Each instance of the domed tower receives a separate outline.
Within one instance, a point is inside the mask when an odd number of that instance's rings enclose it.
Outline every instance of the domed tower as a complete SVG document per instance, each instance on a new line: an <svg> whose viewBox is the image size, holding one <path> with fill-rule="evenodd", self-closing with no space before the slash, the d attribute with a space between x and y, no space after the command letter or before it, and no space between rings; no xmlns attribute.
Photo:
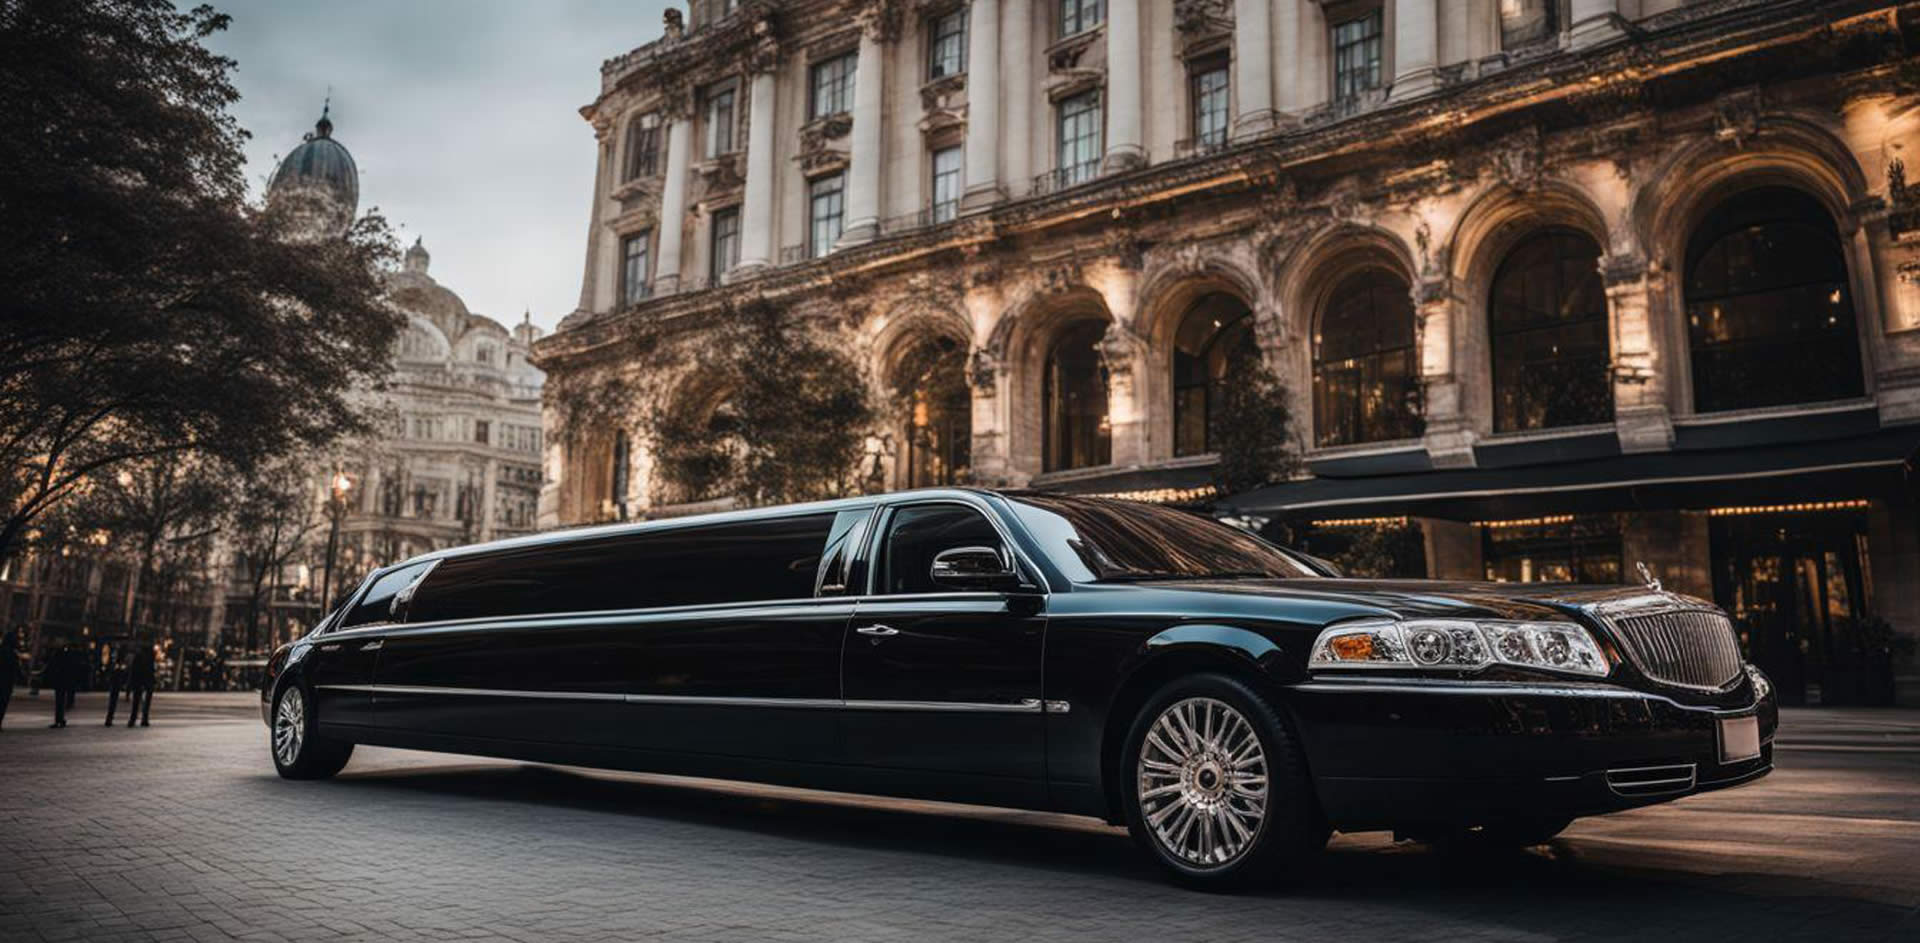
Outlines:
<svg viewBox="0 0 1920 943"><path fill-rule="evenodd" d="M340 235L350 225L357 212L358 192L357 166L350 152L332 137L333 126L328 105L311 133L280 162L268 186L267 197L269 204L292 214L306 234L316 238Z"/></svg>

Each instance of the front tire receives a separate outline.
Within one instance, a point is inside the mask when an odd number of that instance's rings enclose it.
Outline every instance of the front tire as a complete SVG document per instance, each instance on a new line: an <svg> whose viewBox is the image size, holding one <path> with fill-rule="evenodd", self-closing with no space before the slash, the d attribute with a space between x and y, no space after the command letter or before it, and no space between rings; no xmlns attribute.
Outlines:
<svg viewBox="0 0 1920 943"><path fill-rule="evenodd" d="M1296 740L1268 701L1241 681L1223 675L1205 674L1179 679L1162 688L1141 709L1128 736L1120 770L1126 818L1132 835L1179 882L1201 889L1224 891L1279 877L1324 847L1329 834Z"/></svg>
<svg viewBox="0 0 1920 943"><path fill-rule="evenodd" d="M346 765L353 751L353 743L323 737L315 730L315 719L303 689L298 683L288 683L276 698L272 715L270 749L277 771L283 778L300 780L323 779L335 775Z"/></svg>

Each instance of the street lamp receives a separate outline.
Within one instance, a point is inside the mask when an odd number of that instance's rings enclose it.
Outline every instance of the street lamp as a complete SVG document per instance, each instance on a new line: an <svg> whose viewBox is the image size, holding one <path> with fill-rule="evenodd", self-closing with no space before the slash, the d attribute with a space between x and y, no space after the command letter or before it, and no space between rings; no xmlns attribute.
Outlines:
<svg viewBox="0 0 1920 943"><path fill-rule="evenodd" d="M330 497L328 508L330 523L320 600L320 613L323 617L330 609L333 575L338 543L338 532L341 519L344 515L346 497L352 486L352 480L342 471L337 470L330 482Z"/></svg>

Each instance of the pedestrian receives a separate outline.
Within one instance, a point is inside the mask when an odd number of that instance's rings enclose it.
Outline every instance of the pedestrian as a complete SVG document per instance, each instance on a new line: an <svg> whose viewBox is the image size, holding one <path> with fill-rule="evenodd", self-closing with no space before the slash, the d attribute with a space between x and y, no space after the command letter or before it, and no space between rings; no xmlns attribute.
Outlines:
<svg viewBox="0 0 1920 943"><path fill-rule="evenodd" d="M128 666L125 659L125 653L117 646L109 649L109 661L107 669L107 676L109 697L105 720L105 726L109 727L113 726L121 693L128 680Z"/></svg>
<svg viewBox="0 0 1920 943"><path fill-rule="evenodd" d="M82 657L75 647L68 645L49 655L44 673L44 682L54 693L54 719L51 728L63 728L67 726L66 713L71 703L74 690L79 682L79 675L83 667L81 663Z"/></svg>
<svg viewBox="0 0 1920 943"><path fill-rule="evenodd" d="M137 718L141 727L149 726L152 699L156 678L155 656L150 644L137 644L128 669L127 684L130 700L127 726L131 729Z"/></svg>
<svg viewBox="0 0 1920 943"><path fill-rule="evenodd" d="M4 717L12 696L14 685L25 673L19 652L19 639L17 631L9 630L0 640L0 723L4 723Z"/></svg>

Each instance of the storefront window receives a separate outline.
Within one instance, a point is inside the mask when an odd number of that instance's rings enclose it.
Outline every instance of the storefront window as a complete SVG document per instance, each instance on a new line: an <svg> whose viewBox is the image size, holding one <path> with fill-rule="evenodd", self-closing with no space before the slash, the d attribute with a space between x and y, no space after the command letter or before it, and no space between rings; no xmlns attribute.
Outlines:
<svg viewBox="0 0 1920 943"><path fill-rule="evenodd" d="M1610 514L1550 516L1536 519L1490 522L1482 525L1484 566L1487 580L1503 582L1572 582L1590 584L1617 584L1623 582L1622 525L1618 515Z"/></svg>
<svg viewBox="0 0 1920 943"><path fill-rule="evenodd" d="M1258 360L1249 308L1239 299L1221 292L1205 295L1190 308L1176 332L1172 366L1175 456L1199 455L1212 450L1210 425L1213 404L1220 400L1219 384L1228 376L1228 367L1239 359Z"/></svg>
<svg viewBox="0 0 1920 943"><path fill-rule="evenodd" d="M1070 325L1062 333L1048 355L1043 380L1043 462L1046 472L1110 464L1111 445L1106 382L1098 349L1108 322L1089 319Z"/></svg>
<svg viewBox="0 0 1920 943"><path fill-rule="evenodd" d="M1685 289L1695 411L1708 412L1843 399L1863 396L1863 373L1845 259L1833 220L1818 202L1800 191L1777 186L1751 190L1725 202L1704 220L1691 238L1686 258Z"/></svg>
<svg viewBox="0 0 1920 943"><path fill-rule="evenodd" d="M1871 636L1874 619L1865 507L1840 510L1750 514L1714 514L1710 529L1715 598L1734 620L1746 656L1770 676L1784 703L1857 703L1870 699L1863 694L1873 670Z"/></svg>
<svg viewBox="0 0 1920 943"><path fill-rule="evenodd" d="M1496 272L1490 290L1490 330L1495 431L1502 432L1609 422L1613 417L1607 303L1599 272L1600 247L1589 235L1571 230L1551 229L1532 234L1511 251Z"/></svg>
<svg viewBox="0 0 1920 943"><path fill-rule="evenodd" d="M1317 445L1328 446L1412 438L1421 434L1414 360L1414 316L1409 283L1394 271L1376 265L1347 276L1332 292L1314 337L1314 408Z"/></svg>

